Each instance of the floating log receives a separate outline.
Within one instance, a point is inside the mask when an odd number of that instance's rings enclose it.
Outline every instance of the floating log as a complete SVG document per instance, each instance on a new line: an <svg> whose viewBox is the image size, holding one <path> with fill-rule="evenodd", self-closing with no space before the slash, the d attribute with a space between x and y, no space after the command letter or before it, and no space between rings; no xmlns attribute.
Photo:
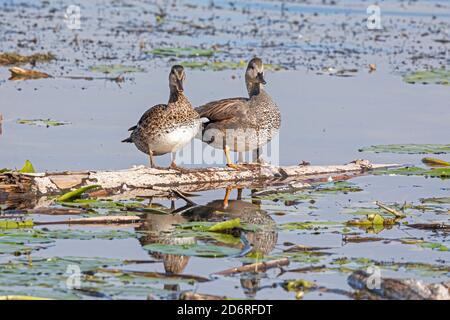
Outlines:
<svg viewBox="0 0 450 320"><path fill-rule="evenodd" d="M89 185L100 185L105 190L109 190L113 194L125 193L131 190L137 190L152 189L154 193L161 192L176 188L184 192L193 192L227 187L231 184L245 186L271 182L286 184L293 181L306 180L314 176L325 176L325 181L331 176L346 174L359 175L374 169L394 167L400 166L395 164L372 164L366 160L357 160L344 165L318 166L301 165L297 166L280 166L245 164L238 170L226 167L204 168L180 171L173 169L161 169L139 166L124 170L112 171L53 172L39 173L25 173L11 172L0 174L0 192L15 193L31 193L38 196L58 194Z"/></svg>
<svg viewBox="0 0 450 320"><path fill-rule="evenodd" d="M219 275L230 275L238 273L253 272L255 273L260 272L264 272L269 269L274 268L276 268L289 265L289 259L287 258L283 258L281 259L273 260L264 262L260 262L241 266L229 269L214 273L214 274Z"/></svg>
<svg viewBox="0 0 450 320"><path fill-rule="evenodd" d="M450 282L431 284L426 284L421 281L410 279L401 279L381 278L377 288L368 288L367 284L371 282L374 276L362 271L357 271L349 276L348 281L349 285L353 288L369 295L369 298L374 298L402 300L450 300Z"/></svg>

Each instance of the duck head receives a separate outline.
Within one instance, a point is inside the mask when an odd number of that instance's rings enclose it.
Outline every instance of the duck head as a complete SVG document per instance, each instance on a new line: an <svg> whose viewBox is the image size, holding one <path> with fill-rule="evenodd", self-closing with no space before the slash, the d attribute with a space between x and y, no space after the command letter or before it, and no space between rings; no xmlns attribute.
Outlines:
<svg viewBox="0 0 450 320"><path fill-rule="evenodd" d="M264 66L262 60L256 57L249 61L245 76L247 87L250 95L259 93L260 86L266 84L264 77Z"/></svg>
<svg viewBox="0 0 450 320"><path fill-rule="evenodd" d="M170 89L172 93L180 93L184 92L183 83L186 77L184 69L181 65L174 65L171 70L170 74L169 75L169 81Z"/></svg>

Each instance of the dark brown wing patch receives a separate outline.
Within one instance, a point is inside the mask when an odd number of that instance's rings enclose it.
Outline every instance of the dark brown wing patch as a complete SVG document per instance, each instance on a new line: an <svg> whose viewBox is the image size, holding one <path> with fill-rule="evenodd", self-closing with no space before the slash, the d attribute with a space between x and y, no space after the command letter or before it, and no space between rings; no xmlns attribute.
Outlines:
<svg viewBox="0 0 450 320"><path fill-rule="evenodd" d="M229 99L224 99L216 101L211 102L197 108L195 109L199 114L201 118L207 118L213 122L226 120L234 118L241 118L246 116L249 107L247 103L249 99L245 98L233 98Z"/></svg>

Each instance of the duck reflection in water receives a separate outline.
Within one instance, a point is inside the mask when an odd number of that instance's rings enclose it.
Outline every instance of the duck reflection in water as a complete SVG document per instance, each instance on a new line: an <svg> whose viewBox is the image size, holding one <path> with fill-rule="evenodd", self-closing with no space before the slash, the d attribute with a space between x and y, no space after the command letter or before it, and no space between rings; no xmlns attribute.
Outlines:
<svg viewBox="0 0 450 320"><path fill-rule="evenodd" d="M200 205L179 194L188 204L183 207L176 209L173 204L169 214L148 214L139 229L147 234L140 239L142 246L155 243L177 245L196 244L196 237L177 237L174 231L176 225L196 221L220 222L220 221L239 218L243 224L260 226L252 231L244 230L244 236L247 240L250 248L246 256L262 258L273 250L277 242L278 236L276 224L266 211L262 210L260 200L252 197L251 202L242 200L242 189L238 189L237 200L229 200L233 188L226 188L224 199L214 200L204 205ZM165 272L171 274L179 274L183 272L189 261L189 256L171 254L151 253L152 257L163 260ZM249 297L255 297L260 285L261 274L243 274L240 281L245 294ZM172 285L163 287L167 290L179 291L179 285Z"/></svg>

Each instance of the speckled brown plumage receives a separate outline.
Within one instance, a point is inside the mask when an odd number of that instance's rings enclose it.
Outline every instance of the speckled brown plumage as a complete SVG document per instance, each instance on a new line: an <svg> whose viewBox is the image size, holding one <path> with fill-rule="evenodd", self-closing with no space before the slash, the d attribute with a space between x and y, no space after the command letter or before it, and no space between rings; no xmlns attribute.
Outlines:
<svg viewBox="0 0 450 320"><path fill-rule="evenodd" d="M261 59L255 58L249 62L246 73L246 83L249 95L249 98L236 98L224 99L208 103L196 109L201 118L206 118L210 121L205 124L203 132L203 141L211 145L216 148L223 148L226 144L231 150L240 152L253 150L269 142L278 131L281 123L281 116L278 108L269 95L263 88L264 81L263 76L263 65Z"/></svg>
<svg viewBox="0 0 450 320"><path fill-rule="evenodd" d="M197 133L201 126L200 118L184 94L182 84L185 77L184 70L181 66L174 66L171 71L169 78L170 95L168 104L162 104L156 105L145 112L136 126L130 128L131 133L130 137L122 142L133 142L139 150L151 156L169 153L173 153L180 149L190 141Z"/></svg>

